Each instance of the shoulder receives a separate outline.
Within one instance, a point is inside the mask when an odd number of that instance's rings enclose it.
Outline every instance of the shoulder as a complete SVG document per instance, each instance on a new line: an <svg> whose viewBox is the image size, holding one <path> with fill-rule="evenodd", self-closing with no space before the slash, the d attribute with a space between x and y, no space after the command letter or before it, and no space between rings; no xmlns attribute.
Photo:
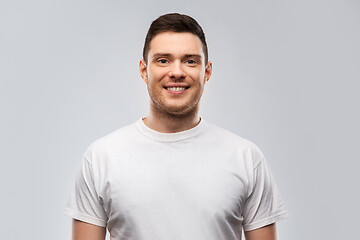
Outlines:
<svg viewBox="0 0 360 240"><path fill-rule="evenodd" d="M90 144L86 150L84 155L90 164L92 163L94 159L103 158L114 154L121 149L124 149L125 146L128 145L131 140L137 138L136 134L138 134L134 123L122 127L99 138L94 141Z"/></svg>
<svg viewBox="0 0 360 240"><path fill-rule="evenodd" d="M223 128L210 123L207 123L208 126L205 134L208 139L212 139L214 146L221 146L225 147L229 151L235 151L243 155L248 159L252 159L254 167L258 165L264 158L263 154L259 147L253 142L233 132Z"/></svg>

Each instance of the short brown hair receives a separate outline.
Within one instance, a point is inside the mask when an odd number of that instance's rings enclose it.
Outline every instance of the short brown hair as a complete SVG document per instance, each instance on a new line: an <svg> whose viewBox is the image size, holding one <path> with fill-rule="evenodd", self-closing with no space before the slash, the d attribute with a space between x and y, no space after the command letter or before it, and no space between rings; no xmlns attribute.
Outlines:
<svg viewBox="0 0 360 240"><path fill-rule="evenodd" d="M195 19L189 16L184 14L174 13L170 13L161 16L154 20L150 26L146 36L143 51L143 58L146 63L147 61L147 56L149 51L150 45L151 40L158 34L164 32L176 32L180 33L183 32L187 32L192 33L199 37L201 41L203 46L203 50L205 58L205 65L208 61L208 52L207 45L204 32L201 27Z"/></svg>

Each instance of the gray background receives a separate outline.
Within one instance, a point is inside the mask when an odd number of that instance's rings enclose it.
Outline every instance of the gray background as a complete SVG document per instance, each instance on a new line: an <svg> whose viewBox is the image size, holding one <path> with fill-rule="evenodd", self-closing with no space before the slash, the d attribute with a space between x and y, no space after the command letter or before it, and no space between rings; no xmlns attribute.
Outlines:
<svg viewBox="0 0 360 240"><path fill-rule="evenodd" d="M84 151L92 141L116 129L133 122L148 113L148 96L145 85L138 72L138 65L146 32L151 21L162 14L175 11L192 15L200 22L207 36L210 58L213 62L214 74L206 86L201 107L201 115L210 122L234 132L256 143L267 157L291 216L278 224L280 239L315 240L356 239L359 220L359 127L360 5L359 1L339 0L268 1L109 1L77 0L39 1L2 1L0 5L0 98L1 116L0 120L1 168L0 177L1 201L0 239L71 239L71 220L62 213Z"/></svg>

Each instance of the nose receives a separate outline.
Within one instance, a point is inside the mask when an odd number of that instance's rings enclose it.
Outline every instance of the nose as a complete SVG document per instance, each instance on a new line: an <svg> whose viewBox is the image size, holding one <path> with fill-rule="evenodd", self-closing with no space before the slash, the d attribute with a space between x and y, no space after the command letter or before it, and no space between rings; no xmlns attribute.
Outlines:
<svg viewBox="0 0 360 240"><path fill-rule="evenodd" d="M176 61L172 63L169 73L169 77L175 79L180 79L185 78L186 74L184 70L183 69L183 65L182 67L181 62Z"/></svg>

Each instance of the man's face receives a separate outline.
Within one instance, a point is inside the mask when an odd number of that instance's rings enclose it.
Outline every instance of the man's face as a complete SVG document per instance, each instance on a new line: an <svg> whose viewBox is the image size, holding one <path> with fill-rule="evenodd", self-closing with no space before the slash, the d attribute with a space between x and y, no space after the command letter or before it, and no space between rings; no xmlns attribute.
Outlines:
<svg viewBox="0 0 360 240"><path fill-rule="evenodd" d="M210 61L205 65L204 56L201 40L195 35L191 33L186 33L164 32L155 36L150 43L150 47L149 51L147 65L142 59L140 62L140 73L147 86L150 97L152 101L151 106L157 110L170 115L185 115L198 107L203 91L205 83L209 80L212 70L212 65Z"/></svg>

